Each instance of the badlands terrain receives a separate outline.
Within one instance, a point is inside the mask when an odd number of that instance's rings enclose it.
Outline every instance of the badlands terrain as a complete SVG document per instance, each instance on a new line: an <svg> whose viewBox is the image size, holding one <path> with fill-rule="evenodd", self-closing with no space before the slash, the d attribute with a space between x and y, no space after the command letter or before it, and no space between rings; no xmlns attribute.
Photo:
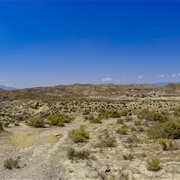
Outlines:
<svg viewBox="0 0 180 180"><path fill-rule="evenodd" d="M163 87L143 84L117 85L110 84L108 85L75 84L70 86L41 87L10 91L0 89L0 180L7 180L97 180L180 180L180 174L180 84L169 84Z"/></svg>

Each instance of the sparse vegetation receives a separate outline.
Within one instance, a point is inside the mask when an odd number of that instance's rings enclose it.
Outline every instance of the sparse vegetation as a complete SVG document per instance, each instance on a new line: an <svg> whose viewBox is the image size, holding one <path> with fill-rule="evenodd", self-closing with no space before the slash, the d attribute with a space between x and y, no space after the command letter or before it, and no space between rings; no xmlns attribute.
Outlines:
<svg viewBox="0 0 180 180"><path fill-rule="evenodd" d="M107 130L105 130L105 132L101 135L99 137L100 140L99 145L101 147L115 147L117 142L115 137Z"/></svg>
<svg viewBox="0 0 180 180"><path fill-rule="evenodd" d="M133 121L135 126L137 126L141 125L141 120L139 119L137 119Z"/></svg>
<svg viewBox="0 0 180 180"><path fill-rule="evenodd" d="M155 157L153 157L149 159L148 158L146 167L148 171L158 171L162 169L162 166L161 166L159 158Z"/></svg>
<svg viewBox="0 0 180 180"><path fill-rule="evenodd" d="M10 158L6 159L4 162L4 168L7 169L12 170L14 168L20 168L19 165L20 158L19 155L16 159Z"/></svg>
<svg viewBox="0 0 180 180"><path fill-rule="evenodd" d="M14 169L16 165L10 166L17 160L16 157L20 152L23 159L23 163L19 163L23 169L24 177L19 172L18 177L23 179L28 170L32 171L32 176L37 177L41 176L40 172L46 171L42 178L55 179L61 178L72 179L93 179L118 180L150 179L154 178L161 180L165 177L172 177L172 173L175 180L179 178L179 163L180 159L179 152L180 127L179 110L179 95L175 94L167 94L166 91L161 92L160 88L156 90L140 88L136 89L136 84L123 90L119 89L114 91L111 89L107 91L109 85L105 86L106 91L103 88L99 90L99 85L92 89L90 84L85 90L78 85L72 86L57 87L54 89L49 87L45 88L18 90L15 92L0 92L0 98L2 103L0 103L0 129L4 129L0 134L0 150L4 157L0 160L5 164L0 175L0 179L12 179L16 170L10 171L5 170L5 166ZM35 127L47 127L38 129L29 127L28 125ZM163 171L156 173L147 171L159 171L163 167ZM16 159L9 158L10 154ZM50 161L53 162L53 168L51 167ZM158 157L147 158L154 155ZM8 129L4 127L3 124L7 125ZM109 166L111 171L106 171ZM58 127L67 125L65 128ZM27 164L28 168L23 168ZM45 174L50 175L45 178ZM124 95L127 90L126 96Z"/></svg>
<svg viewBox="0 0 180 180"><path fill-rule="evenodd" d="M149 136L150 137L154 139L164 138L169 139L179 139L180 137L180 123L178 122L173 122L167 121L169 122L161 123L157 123L151 126L147 131L147 132Z"/></svg>
<svg viewBox="0 0 180 180"><path fill-rule="evenodd" d="M120 127L122 128L119 128L115 131L119 134L126 135L127 133L127 128L125 127Z"/></svg>
<svg viewBox="0 0 180 180"><path fill-rule="evenodd" d="M174 141L170 139L165 139L161 138L160 140L159 138L159 144L161 145L163 150L165 151L169 150L173 150L177 149L177 143Z"/></svg>
<svg viewBox="0 0 180 180"><path fill-rule="evenodd" d="M72 117L71 119L68 115L58 113L53 115L52 115L48 117L49 123L51 126L58 126L63 127L64 125L64 123L70 123L72 121Z"/></svg>
<svg viewBox="0 0 180 180"><path fill-rule="evenodd" d="M90 155L90 151L88 150L82 150L78 151L73 148L74 147L69 147L67 153L68 158L71 160L84 159L88 159Z"/></svg>
<svg viewBox="0 0 180 180"><path fill-rule="evenodd" d="M133 154L131 153L125 153L127 154L123 154L123 159L126 160L130 160L131 161L135 158Z"/></svg>
<svg viewBox="0 0 180 180"><path fill-rule="evenodd" d="M87 141L90 137L89 132L88 133L82 125L79 129L73 130L69 133L70 138L74 141L72 142L78 143L79 142L83 142Z"/></svg>
<svg viewBox="0 0 180 180"><path fill-rule="evenodd" d="M44 119L43 119L40 117L37 117L33 118L27 121L27 124L30 126L37 128L41 128L45 127L45 123Z"/></svg>

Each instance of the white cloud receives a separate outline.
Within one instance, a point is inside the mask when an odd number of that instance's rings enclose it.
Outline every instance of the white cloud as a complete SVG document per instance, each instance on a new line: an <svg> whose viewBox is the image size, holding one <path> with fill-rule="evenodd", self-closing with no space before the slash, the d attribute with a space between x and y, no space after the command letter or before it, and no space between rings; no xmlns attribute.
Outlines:
<svg viewBox="0 0 180 180"><path fill-rule="evenodd" d="M167 76L168 75L163 74L158 76L161 78L163 78Z"/></svg>
<svg viewBox="0 0 180 180"><path fill-rule="evenodd" d="M178 73L178 76L180 76L180 73Z"/></svg>
<svg viewBox="0 0 180 180"><path fill-rule="evenodd" d="M1 79L0 78L0 82L4 83L5 81Z"/></svg>
<svg viewBox="0 0 180 180"><path fill-rule="evenodd" d="M139 75L138 78L140 80L144 78L142 75Z"/></svg>
<svg viewBox="0 0 180 180"><path fill-rule="evenodd" d="M176 77L177 75L176 74L172 74L171 77Z"/></svg>
<svg viewBox="0 0 180 180"><path fill-rule="evenodd" d="M109 77L105 78L104 79L103 77L102 82L109 82L113 81L113 79Z"/></svg>

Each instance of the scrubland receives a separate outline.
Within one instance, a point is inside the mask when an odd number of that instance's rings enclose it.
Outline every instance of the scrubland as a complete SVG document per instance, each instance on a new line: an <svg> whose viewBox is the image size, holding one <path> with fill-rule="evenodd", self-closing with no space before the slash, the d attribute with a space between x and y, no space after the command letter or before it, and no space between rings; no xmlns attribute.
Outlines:
<svg viewBox="0 0 180 180"><path fill-rule="evenodd" d="M180 180L180 100L178 92L172 91L172 87L166 91L159 89L149 89L142 87L139 91L129 88L120 92L115 88L111 93L112 85L111 88L103 90L103 93L98 89L98 95L94 94L97 89L90 89L83 91L82 95L78 95L77 88L71 97L72 90L68 89L68 96L60 94L56 89L52 91L48 90L44 96L39 96L41 89L35 90L33 96L26 90L15 92L1 92L0 115L0 179L15 180L32 180L36 179L41 180L77 180L91 180L151 180ZM33 93L33 88L30 92Z"/></svg>

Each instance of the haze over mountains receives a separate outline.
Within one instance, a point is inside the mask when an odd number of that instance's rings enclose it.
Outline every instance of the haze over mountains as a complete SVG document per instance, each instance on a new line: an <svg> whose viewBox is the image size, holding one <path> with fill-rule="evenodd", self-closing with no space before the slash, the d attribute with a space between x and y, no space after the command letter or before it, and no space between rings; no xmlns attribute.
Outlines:
<svg viewBox="0 0 180 180"><path fill-rule="evenodd" d="M180 82L159 82L155 83L149 85L160 86L167 86L169 84L180 84ZM11 87L2 85L1 86L0 84L0 89L7 90L16 90L20 88ZM56 85L58 86L53 86L56 87L64 86L66 85ZM83 85L94 85L92 84L80 84ZM116 84L119 85L124 85L126 84ZM68 85L66 86L71 86L72 85ZM129 85L130 84L128 84L125 85ZM114 85L116 85L115 83ZM45 85L44 87L46 87ZM51 87L53 87L52 85ZM35 86L34 88L36 88ZM24 87L23 89L25 89Z"/></svg>
<svg viewBox="0 0 180 180"><path fill-rule="evenodd" d="M4 86L2 85L0 85L0 89L7 90L17 90L17 88Z"/></svg>

